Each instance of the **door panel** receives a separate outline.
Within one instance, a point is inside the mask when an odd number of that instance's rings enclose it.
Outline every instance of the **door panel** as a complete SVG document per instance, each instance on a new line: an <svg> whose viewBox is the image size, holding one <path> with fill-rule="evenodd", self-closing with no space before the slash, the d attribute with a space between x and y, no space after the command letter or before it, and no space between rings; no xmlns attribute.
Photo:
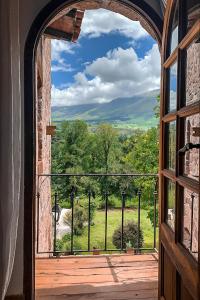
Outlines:
<svg viewBox="0 0 200 300"><path fill-rule="evenodd" d="M199 278L200 270L199 240L200 236L200 213L199 204L200 198L199 183L200 167L199 163L200 159L200 51L200 2L195 0L177 1L179 0L168 0L167 9L165 15L162 60L163 67L162 72L161 115L160 130L161 134L160 145L161 148L160 157L160 265L159 298L167 300L179 299L188 300L200 300L200 282Z"/></svg>
<svg viewBox="0 0 200 300"><path fill-rule="evenodd" d="M164 291L163 295L165 299L166 300L176 300L175 286L176 270L169 257L165 250L164 251L164 264L166 267L165 266L163 277L164 275L164 285L163 283Z"/></svg>
<svg viewBox="0 0 200 300"><path fill-rule="evenodd" d="M196 260L198 260L198 234L199 212L199 195L186 188L184 188L183 193L183 216L182 237L182 243L185 247L195 259Z"/></svg>
<svg viewBox="0 0 200 300"><path fill-rule="evenodd" d="M193 300L192 296L190 294L186 288L185 288L183 283L181 280L180 291L180 300Z"/></svg>

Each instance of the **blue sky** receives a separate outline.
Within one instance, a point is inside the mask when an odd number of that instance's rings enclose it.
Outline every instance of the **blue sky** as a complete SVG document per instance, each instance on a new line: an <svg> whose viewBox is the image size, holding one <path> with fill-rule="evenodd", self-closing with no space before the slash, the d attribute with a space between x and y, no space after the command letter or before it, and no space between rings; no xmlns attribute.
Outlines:
<svg viewBox="0 0 200 300"><path fill-rule="evenodd" d="M80 36L77 43L72 43L53 40L52 43L52 105L73 105L97 102L108 102L118 97L127 97L159 88L160 80L160 57L157 44L147 32L140 26L139 22L135 22L123 16L103 9L99 9L85 12Z"/></svg>

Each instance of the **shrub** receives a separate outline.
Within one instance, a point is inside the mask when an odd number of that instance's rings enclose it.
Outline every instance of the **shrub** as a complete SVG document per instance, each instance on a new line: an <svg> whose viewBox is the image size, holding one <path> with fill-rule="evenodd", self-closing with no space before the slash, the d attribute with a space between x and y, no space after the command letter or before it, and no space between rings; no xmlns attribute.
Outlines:
<svg viewBox="0 0 200 300"><path fill-rule="evenodd" d="M133 248L137 248L138 246L138 226L133 221L129 221L124 225L123 238L123 248L126 248L126 244L130 242ZM122 229L120 225L114 232L112 237L112 241L116 248L119 249L121 248L121 243ZM143 245L144 240L143 236L143 232L140 228L139 236L140 238L139 247L141 248Z"/></svg>
<svg viewBox="0 0 200 300"><path fill-rule="evenodd" d="M85 222L88 221L88 217L85 208L81 207L80 205L76 205L74 208L73 223L73 230L75 235L81 235L84 229ZM71 227L72 218L72 214L71 210L65 214L64 219L65 224Z"/></svg>
<svg viewBox="0 0 200 300"><path fill-rule="evenodd" d="M57 239L56 242L56 251L59 251L65 253L63 252L67 252L71 250L71 239L70 234L64 235L62 239ZM81 250L82 248L81 244L77 241L75 240L73 244L73 247L74 251L77 250Z"/></svg>
<svg viewBox="0 0 200 300"><path fill-rule="evenodd" d="M64 243L61 239L57 239L56 242L56 251L63 251L64 249Z"/></svg>
<svg viewBox="0 0 200 300"><path fill-rule="evenodd" d="M71 241L71 235L72 234L68 233L66 234L62 237L62 241L65 243Z"/></svg>

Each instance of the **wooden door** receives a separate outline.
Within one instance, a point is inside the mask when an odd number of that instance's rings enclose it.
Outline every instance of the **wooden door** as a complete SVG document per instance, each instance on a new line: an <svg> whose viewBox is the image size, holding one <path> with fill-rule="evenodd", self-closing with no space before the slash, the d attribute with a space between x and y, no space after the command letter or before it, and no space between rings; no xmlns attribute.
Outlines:
<svg viewBox="0 0 200 300"><path fill-rule="evenodd" d="M163 41L162 50L162 74L161 117L160 130L161 128L160 145L161 149L160 154L160 251L159 274L159 299L172 300L193 300L200 299L199 277L200 273L200 245L199 241L200 235L199 182L200 168L199 170L200 152L199 148L200 138L200 0L167 0L167 10L165 16Z"/></svg>

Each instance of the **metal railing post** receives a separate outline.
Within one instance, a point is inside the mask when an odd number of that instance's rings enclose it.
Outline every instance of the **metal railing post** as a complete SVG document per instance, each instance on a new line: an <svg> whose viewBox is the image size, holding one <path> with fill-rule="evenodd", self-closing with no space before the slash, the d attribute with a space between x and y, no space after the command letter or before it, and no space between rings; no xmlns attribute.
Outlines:
<svg viewBox="0 0 200 300"><path fill-rule="evenodd" d="M88 207L89 205L88 210L88 252L90 252L90 233L91 217L91 191L89 191L88 194Z"/></svg>
<svg viewBox="0 0 200 300"><path fill-rule="evenodd" d="M107 226L108 216L107 212L108 208L108 194L106 190L105 195L105 251L107 251Z"/></svg>
<svg viewBox="0 0 200 300"><path fill-rule="evenodd" d="M140 253L140 224L141 210L140 212L141 208L141 194L142 194L141 190L138 190L138 222L137 237L137 253Z"/></svg>
<svg viewBox="0 0 200 300"><path fill-rule="evenodd" d="M124 215L125 201L125 197L126 195L124 191L122 193L122 208L121 206L122 212L121 227L121 251L123 251L124 247Z"/></svg>
<svg viewBox="0 0 200 300"><path fill-rule="evenodd" d="M58 196L57 192L55 192L54 201L55 208L54 217L54 254L56 251L56 247L57 249L56 244L56 237L57 239L56 234L56 228L57 230L56 226L57 222L56 218L56 214L57 200L57 196Z"/></svg>
<svg viewBox="0 0 200 300"><path fill-rule="evenodd" d="M74 191L73 188L71 193L70 193L71 209L71 254L73 254L73 250L74 238Z"/></svg>
<svg viewBox="0 0 200 300"><path fill-rule="evenodd" d="M157 210L156 212L157 206L157 197L158 193L155 189L154 194L154 249L156 249L156 235L157 219Z"/></svg>

